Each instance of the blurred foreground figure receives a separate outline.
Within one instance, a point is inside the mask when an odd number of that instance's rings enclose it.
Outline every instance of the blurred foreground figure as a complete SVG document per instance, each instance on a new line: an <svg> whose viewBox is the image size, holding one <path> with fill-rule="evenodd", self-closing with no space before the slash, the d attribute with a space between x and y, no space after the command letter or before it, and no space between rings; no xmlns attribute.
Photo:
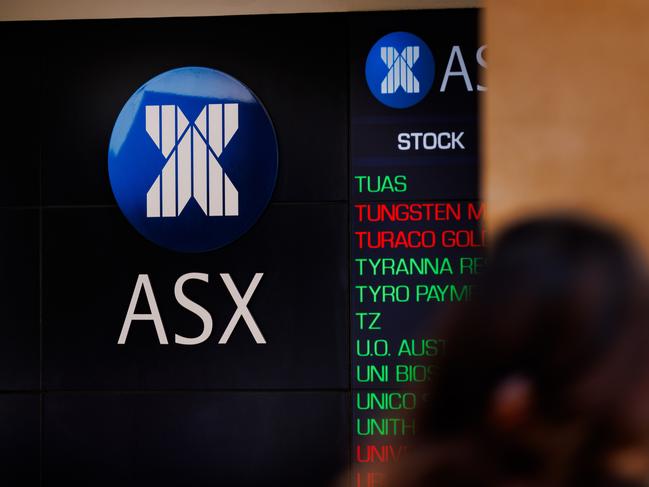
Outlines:
<svg viewBox="0 0 649 487"><path fill-rule="evenodd" d="M439 373L429 390L431 399L418 412L418 444L413 447L408 458L388 473L388 486L513 486L649 486L649 351L648 290L643 269L622 240L607 231L572 218L536 220L519 224L505 233L494 248L474 299L452 311L442 335L447 339L447 352L439 364Z"/></svg>

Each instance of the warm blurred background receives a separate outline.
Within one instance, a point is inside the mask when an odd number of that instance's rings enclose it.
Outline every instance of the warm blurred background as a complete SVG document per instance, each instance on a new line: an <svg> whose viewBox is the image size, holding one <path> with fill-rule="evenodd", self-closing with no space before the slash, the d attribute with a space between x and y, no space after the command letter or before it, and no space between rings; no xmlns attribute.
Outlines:
<svg viewBox="0 0 649 487"><path fill-rule="evenodd" d="M486 95L483 124L485 148L483 190L489 208L488 215L490 230L497 230L514 218L555 209L570 209L601 217L618 226L638 240L649 252L649 228L646 224L647 195L649 188L649 34L649 3L641 0L548 0L541 2L523 2L511 0L485 1L484 32L489 49L488 90Z"/></svg>

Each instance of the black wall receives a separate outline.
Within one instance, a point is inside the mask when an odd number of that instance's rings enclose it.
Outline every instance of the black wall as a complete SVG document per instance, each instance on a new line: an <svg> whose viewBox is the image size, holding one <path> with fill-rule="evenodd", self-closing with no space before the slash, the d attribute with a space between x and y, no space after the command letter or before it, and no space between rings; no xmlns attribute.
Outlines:
<svg viewBox="0 0 649 487"><path fill-rule="evenodd" d="M436 12L291 15L212 18L0 23L2 116L0 120L0 229L0 482L6 485L162 485L325 485L350 463L349 179L350 81L359 75L350 73L350 49L374 21L389 31L404 30L415 20L421 29ZM142 83L171 68L196 65L228 72L251 88L266 106L276 128L280 152L278 182L270 206L250 232L230 246L205 254L178 254L158 247L141 237L120 213L111 191L107 171L108 142L115 119L128 98ZM126 345L116 345L138 274L149 274L168 336L200 331L200 321L173 300L174 280L188 272L208 272L210 283L187 289L214 316L214 333L201 346L159 345L152 326L134 324ZM265 275L249 306L269 344L257 346L241 324L226 346L216 342L236 308L217 274L230 273L242 293L256 271ZM445 14L475 31L475 10ZM475 170L467 183L467 197L475 196Z"/></svg>

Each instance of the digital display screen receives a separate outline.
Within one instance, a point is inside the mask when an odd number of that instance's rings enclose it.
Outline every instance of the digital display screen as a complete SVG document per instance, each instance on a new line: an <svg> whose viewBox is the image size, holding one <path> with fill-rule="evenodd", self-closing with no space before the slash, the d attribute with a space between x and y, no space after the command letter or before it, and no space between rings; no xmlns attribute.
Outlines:
<svg viewBox="0 0 649 487"><path fill-rule="evenodd" d="M386 466L399 461L411 445L417 433L416 407L427 399L424 385L434 377L437 359L449 345L435 334L443 304L470 300L473 278L483 266L484 235L480 225L484 210L478 199L478 106L480 55L475 11L437 11L396 20L386 15L369 19L358 17L351 39L350 96L350 242L352 442L352 484L356 487L380 487ZM422 98L427 72L417 64L426 62L426 49L431 49L434 76L427 95ZM377 69L375 90L371 90L371 68ZM419 82L419 94L413 88L409 69ZM380 61L398 67L385 73ZM412 106L393 107L393 103ZM374 51L381 59L371 58Z"/></svg>
<svg viewBox="0 0 649 487"><path fill-rule="evenodd" d="M356 487L380 487L380 466L396 462L418 433L412 410L426 398L416 391L435 375L435 360L450 346L436 333L444 304L470 300L473 280L484 265L483 207L479 198L478 106L487 54L478 37L478 9L192 18L0 23L4 103L0 217L4 225L0 263L0 418L0 471L18 485L228 485L329 485L341 475Z"/></svg>

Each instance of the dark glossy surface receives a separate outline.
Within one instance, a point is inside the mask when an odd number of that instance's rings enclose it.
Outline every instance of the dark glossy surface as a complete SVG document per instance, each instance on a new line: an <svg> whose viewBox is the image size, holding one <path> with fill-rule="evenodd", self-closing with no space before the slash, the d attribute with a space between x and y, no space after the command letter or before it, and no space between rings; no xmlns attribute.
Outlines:
<svg viewBox="0 0 649 487"><path fill-rule="evenodd" d="M0 27L0 57L2 64L0 79L0 92L2 96L2 115L0 119L0 143L2 147L0 154L0 164L2 168L2 177L0 177L0 206L31 206L39 204L39 165L41 153L41 119L43 111L48 109L44 106L41 90L42 86L41 65L42 46L41 42L43 30L33 23L3 23Z"/></svg>
<svg viewBox="0 0 649 487"><path fill-rule="evenodd" d="M30 487L39 485L40 480L39 460L40 456L40 399L38 394L0 394L0 473L2 485L11 486Z"/></svg>
<svg viewBox="0 0 649 487"><path fill-rule="evenodd" d="M0 209L0 291L0 363L0 390L34 390L39 388L40 362L39 297L39 210Z"/></svg>
<svg viewBox="0 0 649 487"><path fill-rule="evenodd" d="M280 393L220 393L86 394L49 394L45 401L45 429L44 486L140 486L145 485L188 486L331 485L333 473L342 469L346 461L347 423L345 418L348 396L343 393L286 392Z"/></svg>

